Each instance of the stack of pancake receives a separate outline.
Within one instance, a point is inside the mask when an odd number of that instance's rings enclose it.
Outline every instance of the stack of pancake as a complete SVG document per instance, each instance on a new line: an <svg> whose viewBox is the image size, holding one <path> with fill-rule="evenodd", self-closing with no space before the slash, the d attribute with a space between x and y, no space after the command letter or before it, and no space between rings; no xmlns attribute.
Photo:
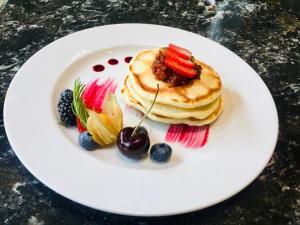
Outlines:
<svg viewBox="0 0 300 225"><path fill-rule="evenodd" d="M179 123L197 126L200 126L211 123L217 119L223 110L223 100L221 93L222 84L219 75L209 66L202 62L195 59L195 63L200 64L202 68L200 79L195 79L186 85L175 87L169 87L168 83L163 82L156 79L151 67L159 50L158 48L153 50L145 50L137 54L130 62L127 76L125 78L121 93L129 106L146 113L150 107L154 99L157 88L157 84L159 84L159 91L156 102L148 115L149 118L153 120L165 123L179 124Z"/></svg>

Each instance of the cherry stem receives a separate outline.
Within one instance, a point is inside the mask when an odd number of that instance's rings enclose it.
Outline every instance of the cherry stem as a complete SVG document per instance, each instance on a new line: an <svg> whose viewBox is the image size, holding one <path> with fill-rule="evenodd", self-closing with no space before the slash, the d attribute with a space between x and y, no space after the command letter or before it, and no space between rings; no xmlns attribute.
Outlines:
<svg viewBox="0 0 300 225"><path fill-rule="evenodd" d="M157 88L155 96L153 101L149 109L144 116L137 126L136 126L131 135L132 138L135 134L138 128L142 123L150 112L154 105L156 101L156 99L158 95L159 89L159 84L157 84Z"/></svg>

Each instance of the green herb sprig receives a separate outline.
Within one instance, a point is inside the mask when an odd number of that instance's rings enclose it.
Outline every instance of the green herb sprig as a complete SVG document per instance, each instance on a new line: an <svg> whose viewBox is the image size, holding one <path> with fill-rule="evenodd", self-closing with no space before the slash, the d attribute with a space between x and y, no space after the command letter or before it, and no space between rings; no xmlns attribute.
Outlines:
<svg viewBox="0 0 300 225"><path fill-rule="evenodd" d="M82 95L86 86L87 85L82 84L79 78L77 78L74 83L73 90L73 95L72 110L75 115L79 118L82 125L86 128L87 128L87 122L88 116L89 116L84 103L82 100Z"/></svg>

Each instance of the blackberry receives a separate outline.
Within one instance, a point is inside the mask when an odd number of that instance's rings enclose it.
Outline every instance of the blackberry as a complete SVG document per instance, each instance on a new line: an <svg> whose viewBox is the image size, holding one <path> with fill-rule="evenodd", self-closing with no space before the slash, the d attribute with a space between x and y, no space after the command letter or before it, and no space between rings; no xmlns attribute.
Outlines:
<svg viewBox="0 0 300 225"><path fill-rule="evenodd" d="M66 89L61 92L58 104L58 110L60 117L61 122L67 127L75 126L76 124L76 117L73 112L72 110L73 92L73 91L69 89Z"/></svg>

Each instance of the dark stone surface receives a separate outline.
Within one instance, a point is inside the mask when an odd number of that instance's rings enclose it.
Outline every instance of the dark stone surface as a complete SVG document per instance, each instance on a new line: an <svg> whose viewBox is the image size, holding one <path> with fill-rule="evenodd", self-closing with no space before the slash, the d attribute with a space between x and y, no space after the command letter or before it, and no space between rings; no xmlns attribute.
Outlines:
<svg viewBox="0 0 300 225"><path fill-rule="evenodd" d="M276 102L280 121L280 132L275 152L270 162L261 175L247 188L229 200L207 209L186 214L167 217L153 218L127 217L94 210L75 203L53 192L33 177L23 166L14 154L10 146L5 133L2 113L0 117L0 224L18 225L23 224L35 225L52 224L78 224L82 225L103 224L203 224L207 225L218 224L272 224L277 225L288 224L293 225L300 224L300 173L299 168L300 104L300 68L299 64L300 58L299 40L300 32L300 0L263 0L259 1L249 0L229 0L217 1L217 7L210 6L209 1L195 0L188 1L174 0L167 1L107 0L100 1L92 0L83 1L37 0L28 1L10 0L0 13L0 108L2 112L5 95L10 82L17 71L30 56L47 44L63 36L87 28L107 24L130 22L140 22L166 25L185 29L205 36L212 37L236 53L246 61L258 72L269 88Z"/></svg>

